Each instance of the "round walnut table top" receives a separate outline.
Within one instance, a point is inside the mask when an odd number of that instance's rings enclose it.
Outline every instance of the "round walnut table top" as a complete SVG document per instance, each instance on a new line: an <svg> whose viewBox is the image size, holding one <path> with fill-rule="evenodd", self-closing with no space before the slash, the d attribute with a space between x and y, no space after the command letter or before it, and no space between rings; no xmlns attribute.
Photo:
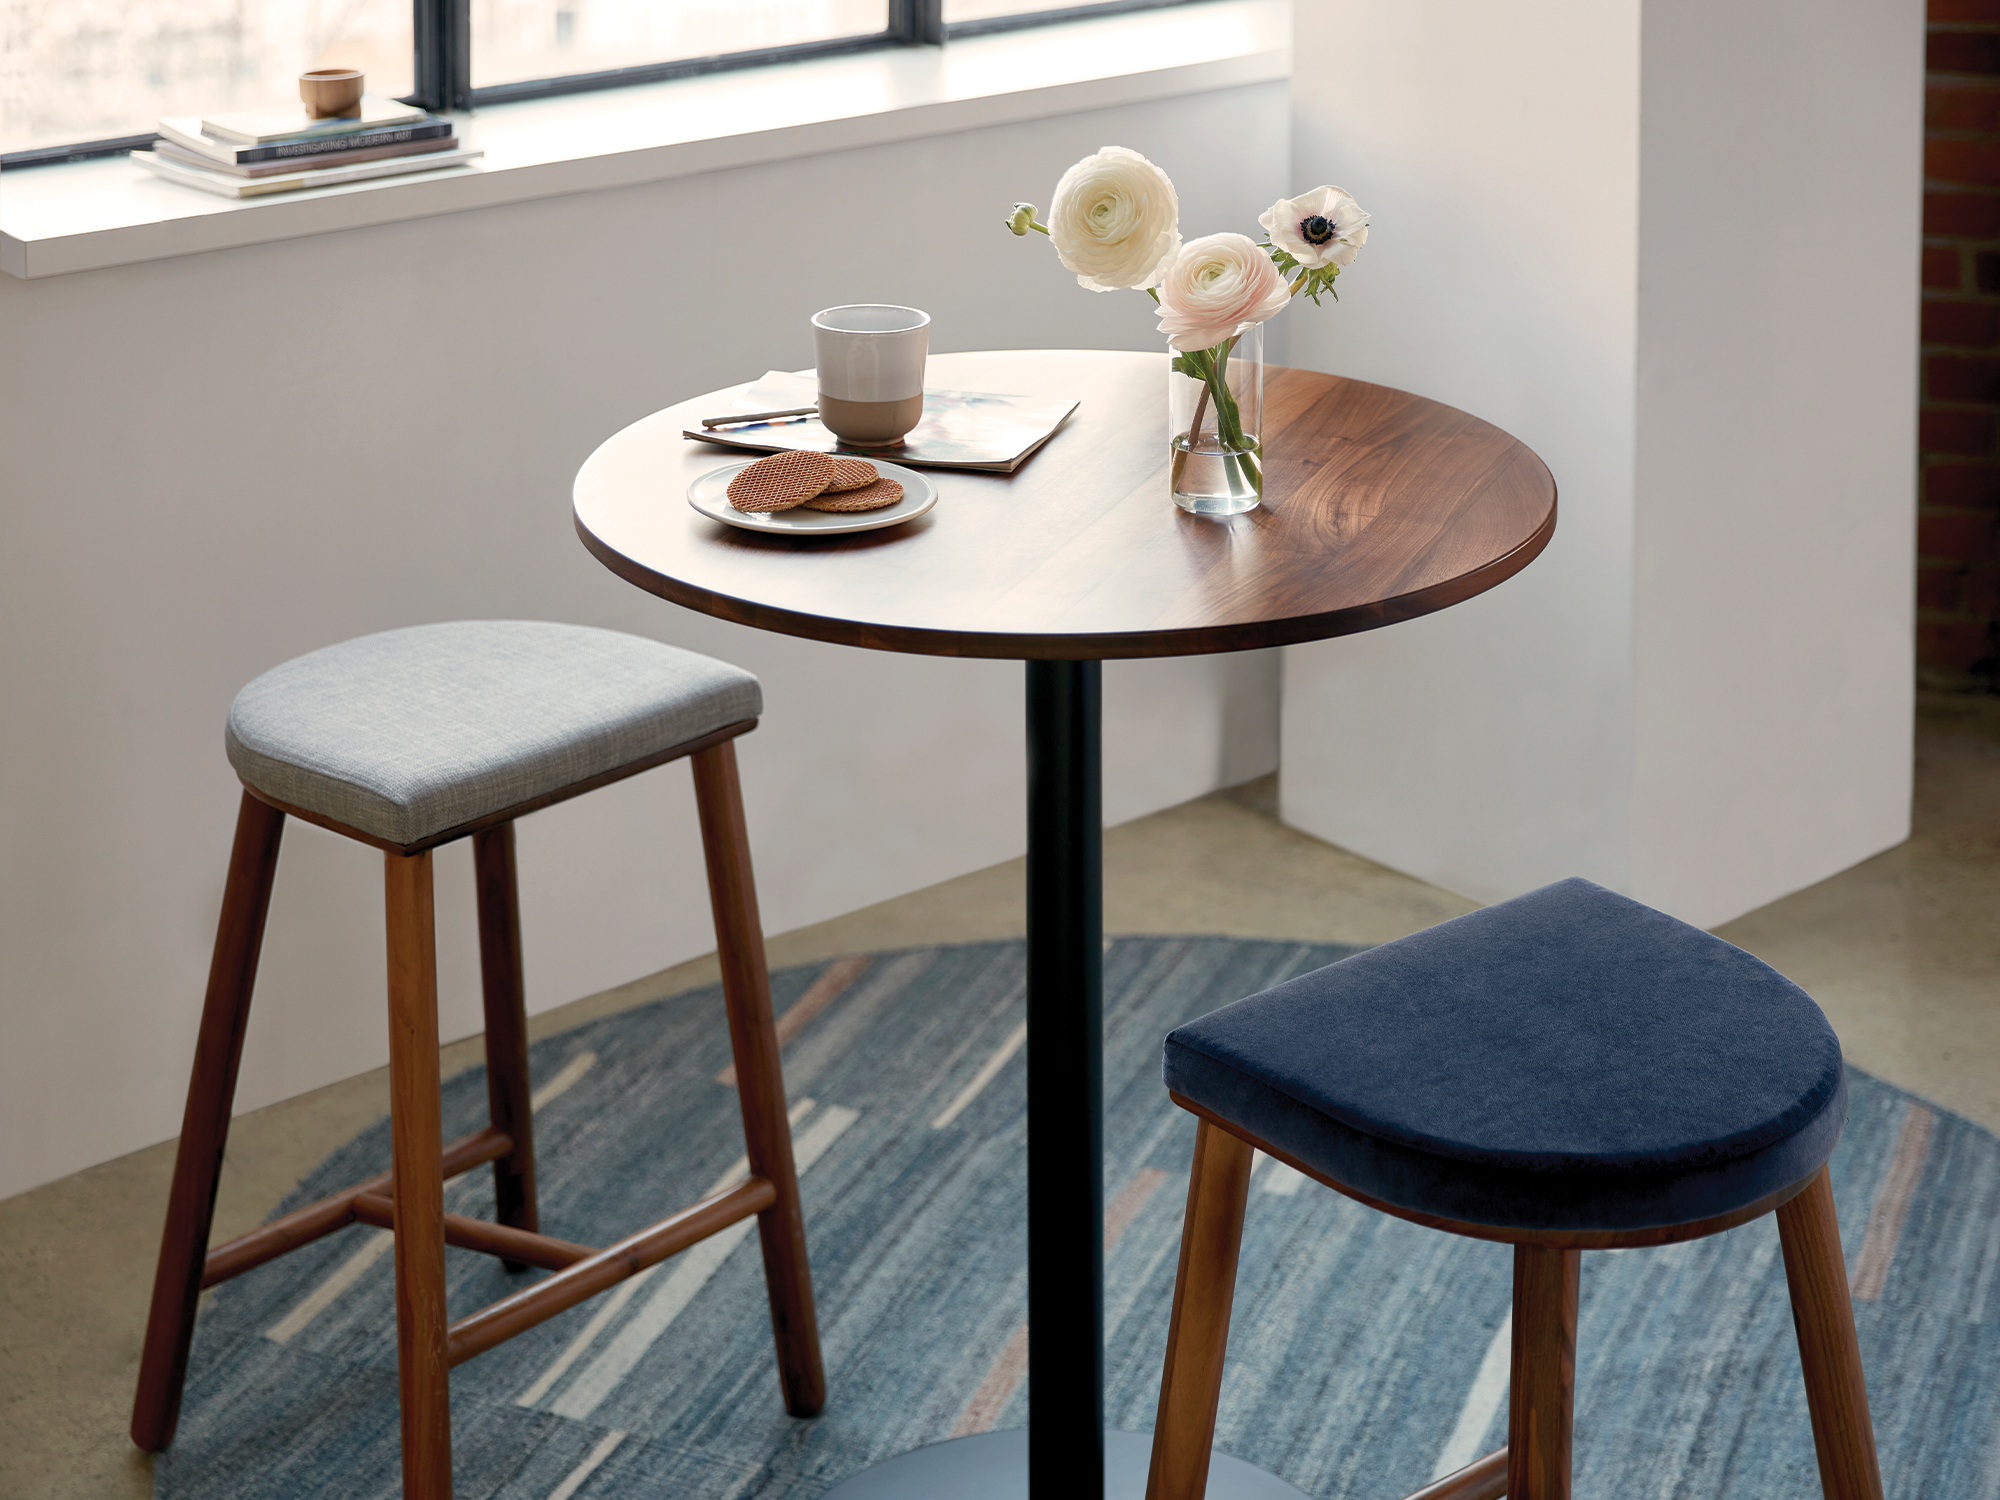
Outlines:
<svg viewBox="0 0 2000 1500"><path fill-rule="evenodd" d="M1085 660L1184 655L1274 646L1352 633L1429 613L1494 587L1540 554L1556 524L1556 484L1535 453L1500 429L1456 409L1394 389L1297 369L1267 370L1264 505L1240 517L1199 517L1179 511L1169 496L1164 354L1094 351L1017 351L933 355L926 379L932 387L1080 400L1067 425L1011 475L927 468L940 500L926 516L883 530L812 539L754 533L704 518L686 502L690 482L745 453L681 437L717 408L708 395L634 422L601 445L577 474L574 521L585 544L609 569L642 588L692 609L763 629L860 647L966 657Z"/></svg>

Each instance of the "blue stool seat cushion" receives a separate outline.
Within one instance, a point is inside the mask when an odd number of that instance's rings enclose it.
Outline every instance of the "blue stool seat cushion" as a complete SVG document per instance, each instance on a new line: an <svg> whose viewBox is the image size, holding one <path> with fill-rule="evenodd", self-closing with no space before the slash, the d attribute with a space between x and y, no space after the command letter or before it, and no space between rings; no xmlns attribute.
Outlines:
<svg viewBox="0 0 2000 1500"><path fill-rule="evenodd" d="M278 801L322 815L392 844L410 846L510 807L546 797L761 713L761 689L754 675L723 662L628 634L577 625L521 621L468 621L418 626L361 637L293 659L258 676L235 697L225 734L228 757L244 783Z"/></svg>
<svg viewBox="0 0 2000 1500"><path fill-rule="evenodd" d="M1389 1205L1456 1221L1527 1230L1628 1230L1677 1225L1732 1212L1811 1175L1829 1156L1846 1116L1846 1093L1840 1044L1819 1008L1801 989L1752 956L1696 928L1581 879L1570 879L1351 957L1225 1007L1173 1031L1165 1043L1164 1077L1169 1088L1342 1184Z"/></svg>

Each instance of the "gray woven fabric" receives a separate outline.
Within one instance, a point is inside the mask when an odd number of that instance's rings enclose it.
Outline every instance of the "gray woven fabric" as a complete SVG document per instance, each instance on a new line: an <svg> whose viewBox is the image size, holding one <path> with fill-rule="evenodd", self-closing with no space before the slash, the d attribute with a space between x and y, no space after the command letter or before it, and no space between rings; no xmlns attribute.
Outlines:
<svg viewBox="0 0 2000 1500"><path fill-rule="evenodd" d="M246 685L232 704L225 738L229 760L246 784L282 802L319 813L390 842L407 845L505 808L567 787L761 713L761 689L754 675L720 661L627 634L574 625L520 621L476 621L417 626L359 638L285 662Z"/></svg>

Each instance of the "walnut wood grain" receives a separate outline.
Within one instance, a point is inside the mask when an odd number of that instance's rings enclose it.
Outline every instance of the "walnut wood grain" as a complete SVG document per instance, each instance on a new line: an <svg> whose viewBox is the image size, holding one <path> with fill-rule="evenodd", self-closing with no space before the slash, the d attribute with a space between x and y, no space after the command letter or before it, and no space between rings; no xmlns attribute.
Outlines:
<svg viewBox="0 0 2000 1500"><path fill-rule="evenodd" d="M605 441L578 473L574 521L585 545L614 573L677 604L758 628L861 647L929 654L1018 659L1107 659L1206 653L1280 645L1362 631L1439 610L1501 583L1540 553L1555 527L1555 484L1541 460L1506 432L1456 409L1393 389L1301 370L1271 369L1266 399L1266 502L1235 518L1193 517L1174 508L1168 493L1164 355L1093 351L1022 351L932 356L927 378L934 386L1081 399L1068 425L1012 475L927 470L940 499L929 515L901 526L840 537L797 539L749 532L704 518L685 503L690 482L742 453L681 437L714 403L706 394L639 421Z"/></svg>
<svg viewBox="0 0 2000 1500"><path fill-rule="evenodd" d="M449 1328L449 1363L457 1365L743 1219L767 1210L776 1199L773 1187L766 1179L752 1177L572 1264L546 1279L475 1312Z"/></svg>
<svg viewBox="0 0 2000 1500"><path fill-rule="evenodd" d="M539 1228L533 1142L533 1127L523 963L513 823L508 821L473 835L490 1119L494 1127L510 1136L514 1149L493 1163L496 1195L496 1219L504 1226L533 1233ZM530 1262L508 1259L504 1264L509 1272L524 1270Z"/></svg>
<svg viewBox="0 0 2000 1500"><path fill-rule="evenodd" d="M1145 1500L1201 1500L1206 1491L1249 1182L1254 1160L1251 1148L1226 1131L1203 1120L1197 1131Z"/></svg>
<svg viewBox="0 0 2000 1500"><path fill-rule="evenodd" d="M814 1416L825 1404L826 1386L787 1106L734 744L727 741L693 755L692 770L718 946L718 955L749 1168L754 1177L770 1183L773 1201L759 1215L759 1232L780 1381L787 1410L795 1417Z"/></svg>
<svg viewBox="0 0 2000 1500"><path fill-rule="evenodd" d="M247 1020L283 830L284 815L246 794L241 800L158 1262L130 1431L139 1448L157 1453L169 1445L176 1429L199 1296Z"/></svg>
<svg viewBox="0 0 2000 1500"><path fill-rule="evenodd" d="M1581 1251L1518 1243L1515 1248L1506 1495L1513 1500L1570 1500L1576 1338Z"/></svg>
<svg viewBox="0 0 2000 1500"><path fill-rule="evenodd" d="M452 1478L444 1233L441 1116L432 854L384 855L386 914L393 1196L396 1207L394 1254L404 1500L451 1500Z"/></svg>
<svg viewBox="0 0 2000 1500"><path fill-rule="evenodd" d="M1883 1493L1836 1213L1827 1170L1822 1167L1804 1191L1778 1211L1778 1224L1823 1493L1825 1500L1882 1500Z"/></svg>
<svg viewBox="0 0 2000 1500"><path fill-rule="evenodd" d="M598 1254L597 1248L448 1212L441 1217L445 1244L498 1257L506 1264L560 1270ZM355 1222L393 1231L395 1224L394 1199L384 1193L357 1193L351 1203Z"/></svg>
<svg viewBox="0 0 2000 1500"><path fill-rule="evenodd" d="M1507 1492L1508 1450L1503 1447L1407 1496L1404 1500L1497 1500Z"/></svg>
<svg viewBox="0 0 2000 1500"><path fill-rule="evenodd" d="M392 1173L384 1172L261 1226L208 1252L201 1285L205 1290L331 1233L355 1221L353 1204L358 1195L390 1191ZM441 1154L441 1177L446 1180L512 1152L510 1137L488 1126L449 1143Z"/></svg>

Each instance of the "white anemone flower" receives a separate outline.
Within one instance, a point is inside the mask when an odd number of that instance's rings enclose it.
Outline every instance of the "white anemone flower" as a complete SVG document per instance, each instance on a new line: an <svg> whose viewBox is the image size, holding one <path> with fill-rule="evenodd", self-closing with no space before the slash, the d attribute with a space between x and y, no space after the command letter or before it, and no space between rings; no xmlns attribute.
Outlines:
<svg viewBox="0 0 2000 1500"><path fill-rule="evenodd" d="M1048 218L1048 232L1063 266L1077 274L1080 285L1089 290L1144 289L1156 286L1180 248L1177 195L1168 176L1140 153L1112 145L1070 167L1058 183Z"/></svg>
<svg viewBox="0 0 2000 1500"><path fill-rule="evenodd" d="M1324 185L1294 199L1280 201L1258 218L1273 246L1290 254L1306 269L1349 265L1368 236L1369 216L1342 188Z"/></svg>
<svg viewBox="0 0 2000 1500"><path fill-rule="evenodd" d="M1207 349L1225 341L1241 327L1266 321L1288 305L1291 291L1266 252L1243 234L1219 233L1189 242L1171 265L1160 289L1161 315L1158 326L1176 349L1186 352Z"/></svg>

